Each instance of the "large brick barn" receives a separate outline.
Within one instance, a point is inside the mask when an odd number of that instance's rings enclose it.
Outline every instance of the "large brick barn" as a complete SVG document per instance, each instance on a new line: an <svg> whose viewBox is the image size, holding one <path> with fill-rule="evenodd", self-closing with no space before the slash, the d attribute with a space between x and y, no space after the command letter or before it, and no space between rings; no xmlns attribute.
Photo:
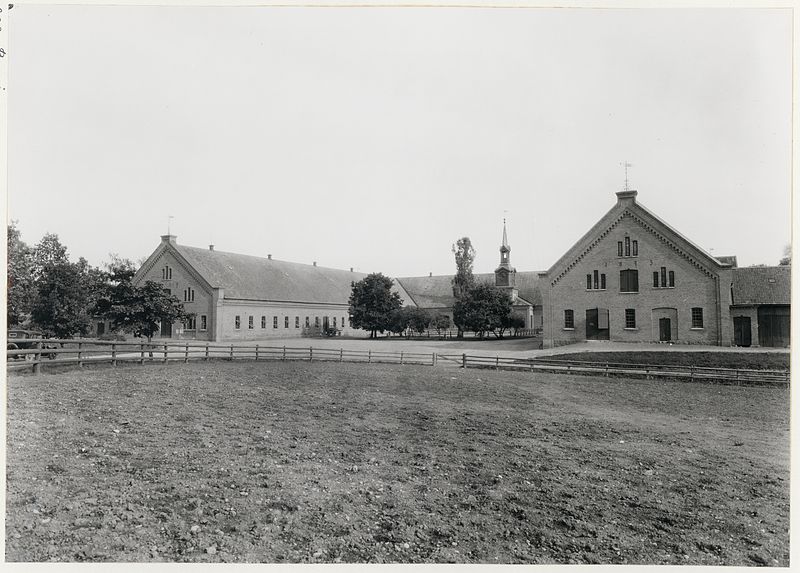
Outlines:
<svg viewBox="0 0 800 573"><path fill-rule="evenodd" d="M617 202L588 232L546 271L517 271L510 263L510 248L504 223L499 264L493 273L475 274L476 282L492 284L510 294L514 312L525 319L525 328L541 332L545 348L585 340L596 340L780 347L789 345L790 289L788 267L762 267L736 268L736 257L713 257L636 201L636 190L617 192ZM194 317L185 323L161 324L160 337L217 341L304 336L332 326L349 335L359 332L349 326L348 304L352 283L365 277L363 273L258 257L180 245L174 235L166 235L133 279L137 284L147 280L158 282L179 298ZM452 275L394 278L394 288L406 304L453 317Z"/></svg>

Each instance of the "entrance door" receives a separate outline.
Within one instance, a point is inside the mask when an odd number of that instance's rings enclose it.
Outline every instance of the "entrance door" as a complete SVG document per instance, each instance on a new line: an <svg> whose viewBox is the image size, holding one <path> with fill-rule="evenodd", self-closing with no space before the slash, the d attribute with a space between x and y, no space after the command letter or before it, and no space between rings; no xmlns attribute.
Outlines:
<svg viewBox="0 0 800 573"><path fill-rule="evenodd" d="M172 335L172 323L165 320L161 322L161 329L160 333L162 337L170 338Z"/></svg>
<svg viewBox="0 0 800 573"><path fill-rule="evenodd" d="M734 327L734 344L737 346L747 347L751 346L751 317L740 316L740 317L733 317Z"/></svg>
<svg viewBox="0 0 800 573"><path fill-rule="evenodd" d="M659 318L659 341L671 341L671 320L668 318Z"/></svg>
<svg viewBox="0 0 800 573"><path fill-rule="evenodd" d="M610 334L608 319L608 309L595 308L586 310L586 340L609 340Z"/></svg>

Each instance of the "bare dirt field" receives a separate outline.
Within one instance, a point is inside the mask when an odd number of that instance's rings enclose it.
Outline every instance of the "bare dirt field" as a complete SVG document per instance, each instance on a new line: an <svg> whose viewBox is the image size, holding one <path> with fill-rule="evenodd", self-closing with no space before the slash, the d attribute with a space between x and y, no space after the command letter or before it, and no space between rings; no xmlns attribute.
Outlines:
<svg viewBox="0 0 800 573"><path fill-rule="evenodd" d="M625 364L634 364L688 366L718 368L767 370L788 370L790 365L790 356L788 352L746 352L740 353L705 351L688 352L679 350L673 350L668 352L660 351L651 351L629 352L620 351L602 352L573 352L543 357L549 360L562 360Z"/></svg>
<svg viewBox="0 0 800 573"><path fill-rule="evenodd" d="M408 366L306 363L213 362L88 370L37 376L12 375L8 379L6 560L19 561L618 563L789 566L789 389Z"/></svg>

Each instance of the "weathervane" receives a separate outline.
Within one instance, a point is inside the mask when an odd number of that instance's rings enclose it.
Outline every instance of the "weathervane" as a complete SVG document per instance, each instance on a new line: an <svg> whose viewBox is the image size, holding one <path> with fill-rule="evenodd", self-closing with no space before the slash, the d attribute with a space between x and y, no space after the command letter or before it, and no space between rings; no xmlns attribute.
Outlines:
<svg viewBox="0 0 800 573"><path fill-rule="evenodd" d="M624 161L625 175L625 186L624 190L629 192L629 188L628 169L630 167L632 167L632 164L631 164L626 161L625 163Z"/></svg>

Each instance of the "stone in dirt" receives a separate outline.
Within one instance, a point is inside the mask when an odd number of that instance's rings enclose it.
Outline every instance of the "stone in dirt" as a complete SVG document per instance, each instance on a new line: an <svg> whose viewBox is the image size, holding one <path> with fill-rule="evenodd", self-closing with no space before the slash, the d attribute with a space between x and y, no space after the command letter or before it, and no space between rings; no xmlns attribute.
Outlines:
<svg viewBox="0 0 800 573"><path fill-rule="evenodd" d="M209 554L213 555L214 554L218 551L217 550L215 546L211 546L206 548L206 553Z"/></svg>

